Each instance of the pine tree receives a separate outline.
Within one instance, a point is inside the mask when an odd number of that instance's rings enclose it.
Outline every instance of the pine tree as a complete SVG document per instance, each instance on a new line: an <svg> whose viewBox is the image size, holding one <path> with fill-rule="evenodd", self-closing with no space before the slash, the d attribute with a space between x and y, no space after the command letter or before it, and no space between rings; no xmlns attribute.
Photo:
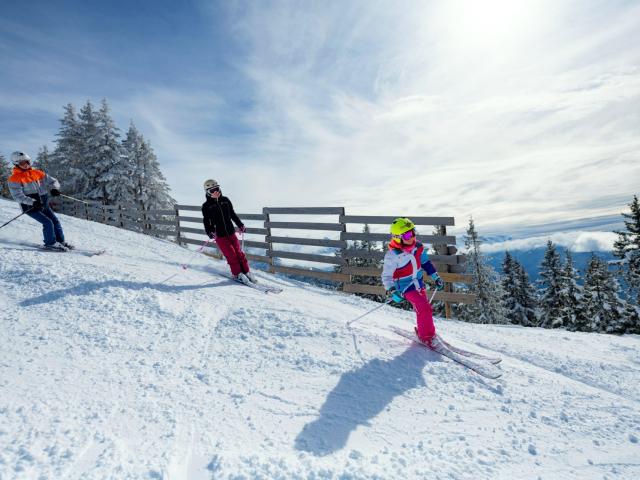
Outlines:
<svg viewBox="0 0 640 480"><path fill-rule="evenodd" d="M60 121L60 128L57 134L56 147L53 152L49 167L50 169L49 173L60 181L61 185L61 189L74 196L82 196L86 189L87 182L83 166L83 140L82 129L80 123L76 117L76 111L72 104L67 104L64 108L65 112L64 116Z"/></svg>
<svg viewBox="0 0 640 480"><path fill-rule="evenodd" d="M93 161L90 189L87 194L86 198L113 205L122 199L122 191L118 183L131 174L120 154L119 131L109 113L109 107L106 100L103 100L100 109L95 116L95 133L91 136L87 137L88 141L87 147L91 148Z"/></svg>
<svg viewBox="0 0 640 480"><path fill-rule="evenodd" d="M172 207L175 201L170 195L170 188L160 169L158 160L151 146L137 129L132 122L122 144L123 155L127 158L132 170L131 177L133 192L133 202L145 209L164 209Z"/></svg>
<svg viewBox="0 0 640 480"><path fill-rule="evenodd" d="M528 274L525 269L520 263L516 261L515 268L517 272L517 277L518 289L516 294L516 298L518 303L517 316L517 323L524 326L533 327L539 325L539 320L537 312L537 293L530 281Z"/></svg>
<svg viewBox="0 0 640 480"><path fill-rule="evenodd" d="M0 197L10 198L10 193L8 187L8 179L12 172L12 170L9 164L0 152Z"/></svg>
<svg viewBox="0 0 640 480"><path fill-rule="evenodd" d="M523 266L507 251L503 263L503 270L502 285L505 292L504 305L507 312L507 317L512 324L527 326L537 326L536 305L536 293Z"/></svg>
<svg viewBox="0 0 640 480"><path fill-rule="evenodd" d="M593 331L609 333L623 333L629 328L624 316L625 304L617 295L619 288L617 281L613 275L608 271L606 263L593 253L586 270L583 301L583 307L586 318L586 331Z"/></svg>
<svg viewBox="0 0 640 480"><path fill-rule="evenodd" d="M564 305L563 302L564 277L563 277L561 260L554 244L549 239L543 260L540 267L540 280L537 280L541 287L541 296L539 305L541 310L541 321L540 326L547 328L558 328L564 326L562 313Z"/></svg>
<svg viewBox="0 0 640 480"><path fill-rule="evenodd" d="M481 241L475 229L473 220L471 217L465 238L465 246L467 257L467 272L473 277L473 281L467 288L468 293L477 295L475 303L468 305L463 305L458 308L458 313L461 319L465 321L480 323L508 323L505 310L502 304L502 300L505 296L497 273L486 261L481 252Z"/></svg>
<svg viewBox="0 0 640 480"><path fill-rule="evenodd" d="M511 254L506 250L502 266L502 286L505 295L503 301L506 312L506 315L510 323L515 324L519 324L519 320L517 312L519 306L517 297L518 293L518 274L515 261Z"/></svg>
<svg viewBox="0 0 640 480"><path fill-rule="evenodd" d="M51 171L52 161L52 155L50 154L47 146L44 144L38 152L35 163L36 168L40 169L48 173L52 172Z"/></svg>
<svg viewBox="0 0 640 480"><path fill-rule="evenodd" d="M620 266L619 275L626 285L626 300L640 307L640 202L635 194L632 201L629 205L631 213L622 213L624 220L626 231L614 232L619 236L614 245L614 255L620 259Z"/></svg>
<svg viewBox="0 0 640 480"><path fill-rule="evenodd" d="M627 327L625 333L634 334L640 334L640 308L629 301L627 301L624 308L623 315Z"/></svg>
<svg viewBox="0 0 640 480"><path fill-rule="evenodd" d="M131 185L133 201L139 208L144 209L148 199L145 188L146 177L145 172L145 162L142 157L144 153L144 140L132 121L122 143L122 153L127 159L129 165L131 165Z"/></svg>
<svg viewBox="0 0 640 480"><path fill-rule="evenodd" d="M561 294L562 298L561 303L562 304L561 311L562 324L569 330L573 331L580 330L584 331L587 327L587 318L583 309L583 288L579 283L579 274L574 266L573 259L571 254L567 249L566 254L566 259L563 271L563 288Z"/></svg>
<svg viewBox="0 0 640 480"><path fill-rule="evenodd" d="M145 141L143 145L142 156L145 175L148 180L145 187L148 199L147 202L148 207L152 209L163 209L172 207L177 202L170 195L170 188L168 183L160 168L158 160L149 142Z"/></svg>

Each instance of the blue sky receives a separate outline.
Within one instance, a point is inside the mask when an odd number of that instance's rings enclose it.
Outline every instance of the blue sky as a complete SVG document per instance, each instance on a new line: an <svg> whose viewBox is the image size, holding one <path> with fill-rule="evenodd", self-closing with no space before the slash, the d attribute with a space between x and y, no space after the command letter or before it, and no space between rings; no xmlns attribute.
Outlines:
<svg viewBox="0 0 640 480"><path fill-rule="evenodd" d="M200 204L202 181L215 177L242 212L256 212L263 206L346 206L348 213L455 216L462 227L471 214L483 232L525 231L529 225L566 224L608 224L618 218L640 186L640 3L619 1L322 1L219 1L32 1L0 3L0 152L7 156L17 148L34 153L45 143L52 149L63 105L108 100L117 123L125 131L131 119L151 142L179 203Z"/></svg>

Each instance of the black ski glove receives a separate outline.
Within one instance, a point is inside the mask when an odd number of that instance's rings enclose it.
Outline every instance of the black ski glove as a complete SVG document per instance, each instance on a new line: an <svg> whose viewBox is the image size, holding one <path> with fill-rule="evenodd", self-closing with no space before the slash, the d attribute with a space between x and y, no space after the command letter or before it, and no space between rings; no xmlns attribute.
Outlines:
<svg viewBox="0 0 640 480"><path fill-rule="evenodd" d="M41 201L36 199L33 203L30 210L33 211L38 211L42 209L43 207L43 205Z"/></svg>
<svg viewBox="0 0 640 480"><path fill-rule="evenodd" d="M214 232L212 231L208 232L207 233L208 237L211 239L215 239L216 236Z"/></svg>
<svg viewBox="0 0 640 480"><path fill-rule="evenodd" d="M52 188L50 192L53 197L55 197L60 196L61 192L57 189L54 188L53 190Z"/></svg>

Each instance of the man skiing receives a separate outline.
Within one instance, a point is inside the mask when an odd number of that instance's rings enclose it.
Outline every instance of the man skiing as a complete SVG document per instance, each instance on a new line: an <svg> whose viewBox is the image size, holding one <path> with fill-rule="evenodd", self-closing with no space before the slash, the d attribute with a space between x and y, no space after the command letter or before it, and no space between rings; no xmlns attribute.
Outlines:
<svg viewBox="0 0 640 480"><path fill-rule="evenodd" d="M206 233L210 238L214 239L218 247L225 257L230 267L234 279L246 283L250 282L257 283L255 276L250 271L249 264L236 235L232 220L236 224L240 232L245 233L245 227L235 212L232 203L229 198L222 195L220 186L216 180L208 179L204 184L206 199L202 206L203 220Z"/></svg>
<svg viewBox="0 0 640 480"><path fill-rule="evenodd" d="M419 339L431 347L436 338L435 326L433 320L432 308L426 294L425 285L422 273L423 269L432 277L438 290L443 290L444 284L428 257L425 247L417 240L414 222L407 218L396 218L389 229L392 236L389 245L389 249L385 255L381 279L391 301L400 303L404 297L411 303L416 313L417 321L416 333Z"/></svg>
<svg viewBox="0 0 640 480"><path fill-rule="evenodd" d="M31 167L31 158L25 153L16 151L11 154L11 159L14 166L12 174L8 179L8 186L13 199L20 204L22 211L35 220L42 224L44 240L44 250L65 251L75 248L66 242L61 224L53 211L49 206L49 193L53 196L60 195L58 180L48 175L43 171Z"/></svg>

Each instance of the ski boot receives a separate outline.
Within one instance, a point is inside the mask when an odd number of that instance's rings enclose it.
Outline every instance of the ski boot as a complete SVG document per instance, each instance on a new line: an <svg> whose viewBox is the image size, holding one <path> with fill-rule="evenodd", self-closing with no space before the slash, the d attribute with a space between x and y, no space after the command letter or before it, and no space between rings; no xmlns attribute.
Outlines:
<svg viewBox="0 0 640 480"><path fill-rule="evenodd" d="M59 242L57 242L49 245L45 244L42 248L45 250L50 251L54 251L65 252L69 250L65 245Z"/></svg>
<svg viewBox="0 0 640 480"><path fill-rule="evenodd" d="M251 285L251 281L250 280L245 274L241 273L233 276L233 279L238 282L247 285Z"/></svg>
<svg viewBox="0 0 640 480"><path fill-rule="evenodd" d="M246 272L244 275L253 283L258 283L258 281L254 274L251 272Z"/></svg>

